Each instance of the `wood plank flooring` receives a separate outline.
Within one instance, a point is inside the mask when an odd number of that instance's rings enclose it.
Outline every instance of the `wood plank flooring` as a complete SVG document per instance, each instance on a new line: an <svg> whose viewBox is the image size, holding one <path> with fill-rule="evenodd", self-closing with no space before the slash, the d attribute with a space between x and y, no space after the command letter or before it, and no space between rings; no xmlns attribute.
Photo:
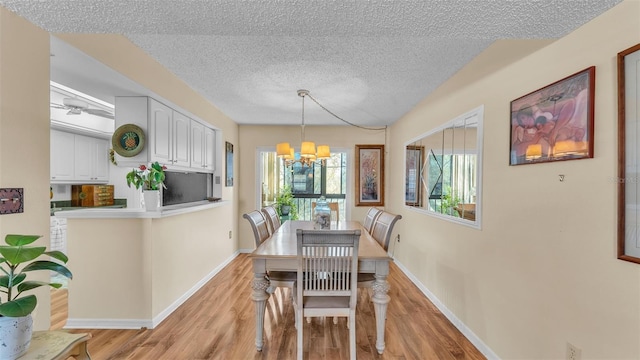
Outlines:
<svg viewBox="0 0 640 360"><path fill-rule="evenodd" d="M90 332L93 336L88 345L93 360L148 359L177 359L181 360L212 359L260 359L271 360L295 359L297 334L294 325L294 315L289 289L278 289L268 301L265 319L265 343L262 353L255 350L255 312L249 284L252 278L251 260L245 254L241 254L156 328L135 330L74 329L73 332ZM386 348L383 355L378 355L375 346L375 317L369 289L361 289L357 309L357 359L472 359L486 359L446 318L392 262L389 280L391 301L388 307L385 338ZM345 318L339 318L336 326L331 318L313 318L310 324L304 321L304 359L349 359L348 332ZM52 328L63 327L66 317L66 292L55 289L52 293Z"/></svg>

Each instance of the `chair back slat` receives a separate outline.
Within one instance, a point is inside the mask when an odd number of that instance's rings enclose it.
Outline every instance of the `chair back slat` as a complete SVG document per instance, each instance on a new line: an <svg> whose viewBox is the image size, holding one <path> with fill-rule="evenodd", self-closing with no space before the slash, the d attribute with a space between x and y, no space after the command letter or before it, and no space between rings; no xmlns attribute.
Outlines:
<svg viewBox="0 0 640 360"><path fill-rule="evenodd" d="M260 244L270 237L268 226L266 220L264 216L260 211L255 210L250 212L242 215L244 218L248 220L251 226L253 231L256 248L260 246Z"/></svg>
<svg viewBox="0 0 640 360"><path fill-rule="evenodd" d="M267 207L262 208L261 212L262 211L266 220L268 225L269 231L272 235L281 225L281 223L280 218L275 207L271 206L267 206Z"/></svg>
<svg viewBox="0 0 640 360"><path fill-rule="evenodd" d="M351 274L357 274L357 257L359 245L360 230L307 230L297 229L298 262L299 266L298 281L302 285L298 290L300 296L352 296L351 305L355 306L357 287L357 276Z"/></svg>
<svg viewBox="0 0 640 360"><path fill-rule="evenodd" d="M372 228L375 221L382 211L382 210L379 209L374 207L371 207L368 211L365 217L363 224L363 226L367 232L371 233Z"/></svg>
<svg viewBox="0 0 640 360"><path fill-rule="evenodd" d="M396 222L403 217L400 215L396 215L389 213L383 210L376 218L372 228L371 233L372 237L386 250L388 250L391 235L394 226Z"/></svg>

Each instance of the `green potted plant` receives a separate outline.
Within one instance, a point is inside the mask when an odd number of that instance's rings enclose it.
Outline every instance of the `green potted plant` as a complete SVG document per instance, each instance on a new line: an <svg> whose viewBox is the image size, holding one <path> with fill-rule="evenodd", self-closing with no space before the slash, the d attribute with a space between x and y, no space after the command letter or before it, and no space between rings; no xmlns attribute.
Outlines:
<svg viewBox="0 0 640 360"><path fill-rule="evenodd" d="M164 184L166 166L160 165L157 161L147 166L143 164L129 172L126 176L127 184L130 188L132 184L137 189L142 188L144 201L145 209L149 211L156 211L161 206L160 193L161 188L167 188Z"/></svg>
<svg viewBox="0 0 640 360"><path fill-rule="evenodd" d="M280 216L288 216L292 220L298 220L297 205L295 200L290 186L284 186L281 191L276 198L276 208Z"/></svg>
<svg viewBox="0 0 640 360"><path fill-rule="evenodd" d="M161 188L167 188L164 184L166 166L160 164L157 162L151 163L149 167L143 164L129 172L126 176L127 184L130 188L132 184L137 189L150 190L158 190Z"/></svg>
<svg viewBox="0 0 640 360"><path fill-rule="evenodd" d="M50 286L54 288L60 288L63 284L26 280L28 272L42 270L55 272L71 279L73 275L65 265L68 260L67 256L59 251L46 251L46 246L28 246L41 237L40 235L20 235L10 234L5 236L5 245L0 245L0 337L3 341L3 346L0 346L0 359L14 359L26 352L31 341L32 327L32 319L31 314L36 307L37 301L36 295L25 293L41 286ZM62 262L63 264L48 260L36 260L42 256L49 256Z"/></svg>

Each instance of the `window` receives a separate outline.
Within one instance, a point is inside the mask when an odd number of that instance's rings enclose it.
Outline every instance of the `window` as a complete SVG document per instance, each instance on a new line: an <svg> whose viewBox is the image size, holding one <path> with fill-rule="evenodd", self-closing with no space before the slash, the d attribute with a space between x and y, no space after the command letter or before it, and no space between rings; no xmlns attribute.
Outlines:
<svg viewBox="0 0 640 360"><path fill-rule="evenodd" d="M331 158L327 160L324 166L319 161L310 166L303 165L297 162L287 167L284 161L276 156L275 152L271 151L260 152L262 182L261 199L261 205L265 206L273 204L278 193L285 186L290 186L297 202L298 216L300 220L310 220L312 213L312 204L321 196L325 196L328 202L339 202L340 218L345 220L345 204L347 188L347 152L333 152ZM299 159L299 154L295 153L296 159Z"/></svg>

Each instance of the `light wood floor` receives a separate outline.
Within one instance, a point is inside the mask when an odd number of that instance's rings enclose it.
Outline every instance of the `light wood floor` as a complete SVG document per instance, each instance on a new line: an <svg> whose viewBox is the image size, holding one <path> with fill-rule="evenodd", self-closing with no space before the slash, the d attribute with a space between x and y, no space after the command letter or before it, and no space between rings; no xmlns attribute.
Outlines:
<svg viewBox="0 0 640 360"><path fill-rule="evenodd" d="M246 254L241 254L186 302L154 329L126 330L76 329L72 332L89 332L94 336L89 342L89 350L94 360L111 359L177 359L181 360L210 359L295 359L296 335L294 315L288 289L278 289L267 303L265 322L265 343L262 353L255 350L255 312L249 284L252 278L251 263ZM375 346L375 316L368 289L361 289L357 306L357 358L363 359L486 359L483 355L466 339L392 262L389 279L391 301L388 306L386 326L386 348L383 355L378 355ZM332 319L313 318L310 324L304 323L304 359L349 359L347 319L341 318L335 326ZM54 290L52 294L52 328L61 328L66 320L66 290Z"/></svg>

